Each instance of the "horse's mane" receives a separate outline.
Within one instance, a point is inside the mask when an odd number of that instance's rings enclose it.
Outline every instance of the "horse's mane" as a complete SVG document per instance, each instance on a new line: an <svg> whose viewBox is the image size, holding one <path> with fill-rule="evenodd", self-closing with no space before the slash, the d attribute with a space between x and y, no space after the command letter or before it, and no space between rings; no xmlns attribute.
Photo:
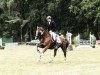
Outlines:
<svg viewBox="0 0 100 75"><path fill-rule="evenodd" d="M46 36L50 36L49 32L44 28L43 27L39 27L39 29L43 31L45 33L42 35L40 35L40 38L42 38L44 35ZM41 37L41 36L42 36L42 37Z"/></svg>
<svg viewBox="0 0 100 75"><path fill-rule="evenodd" d="M50 33L45 29L46 28L41 27L39 27L40 29L48 34Z"/></svg>

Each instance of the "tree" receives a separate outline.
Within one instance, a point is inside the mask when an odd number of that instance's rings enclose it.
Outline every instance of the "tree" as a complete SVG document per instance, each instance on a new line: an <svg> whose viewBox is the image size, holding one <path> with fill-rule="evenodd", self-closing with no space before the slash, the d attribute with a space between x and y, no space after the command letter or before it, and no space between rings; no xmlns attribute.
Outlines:
<svg viewBox="0 0 100 75"><path fill-rule="evenodd" d="M100 6L100 1L98 0L0 0L1 1L0 6L0 35L1 37L5 35L6 36L14 36L16 41L20 41L16 38L20 38L22 36L19 36L21 33L21 27L24 21L27 20L30 22L26 23L22 29L22 35L24 38L27 34L29 40L33 39L35 35L35 31L37 26L44 26L46 22L46 16L51 15L53 19L56 23L57 24L58 32L60 32L64 34L64 36L67 32L68 31L73 33L73 35L75 35L79 33L79 32L85 36L83 37L87 37L90 32L90 31L95 34L96 38L97 36L99 40L100 38ZM7 22L8 21L10 22Z"/></svg>
<svg viewBox="0 0 100 75"><path fill-rule="evenodd" d="M100 34L100 28L99 30L100 26L100 22L99 24L100 17L99 19L100 15L100 0L78 0L76 1L74 0L70 3L72 3L69 8L70 9L70 13L71 11L75 16L78 22L76 22L80 25L77 27L81 27L83 23L84 27L83 30L82 29L78 32L80 32L82 30L83 31L84 30L86 29L85 33L87 30L87 33L92 32L94 34L95 34L96 37L100 38L98 34Z"/></svg>

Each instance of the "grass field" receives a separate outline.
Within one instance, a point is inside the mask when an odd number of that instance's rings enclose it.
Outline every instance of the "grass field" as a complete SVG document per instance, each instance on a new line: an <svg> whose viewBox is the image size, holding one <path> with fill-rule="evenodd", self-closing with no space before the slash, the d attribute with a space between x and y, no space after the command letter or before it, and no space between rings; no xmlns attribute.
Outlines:
<svg viewBox="0 0 100 75"><path fill-rule="evenodd" d="M38 62L39 55L36 50L36 47L34 46L26 46L22 45L24 46L6 46L4 50L0 50L0 75L100 75L100 46L96 46L96 48L83 47L79 48L74 48L74 50L72 51L68 51L67 56L67 61L65 62L63 62L63 54L61 50L59 49L56 57L53 63L49 63L49 62L53 55L53 50L48 50L44 55L42 60L40 61L42 62Z"/></svg>

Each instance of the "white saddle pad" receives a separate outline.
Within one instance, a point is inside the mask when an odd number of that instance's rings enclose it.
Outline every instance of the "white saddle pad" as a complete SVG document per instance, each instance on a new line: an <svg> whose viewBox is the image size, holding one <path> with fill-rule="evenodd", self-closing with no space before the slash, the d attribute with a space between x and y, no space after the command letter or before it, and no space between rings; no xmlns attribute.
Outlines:
<svg viewBox="0 0 100 75"><path fill-rule="evenodd" d="M58 42L56 43L61 43L60 36L54 32L50 31L49 32L54 41Z"/></svg>

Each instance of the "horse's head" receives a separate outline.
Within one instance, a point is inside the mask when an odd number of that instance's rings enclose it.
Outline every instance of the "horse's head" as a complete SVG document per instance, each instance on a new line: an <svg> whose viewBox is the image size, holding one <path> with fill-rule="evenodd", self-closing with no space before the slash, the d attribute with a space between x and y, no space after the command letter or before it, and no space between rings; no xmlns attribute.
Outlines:
<svg viewBox="0 0 100 75"><path fill-rule="evenodd" d="M35 39L39 38L40 37L44 34L45 30L43 27L39 27L37 26L36 34Z"/></svg>

